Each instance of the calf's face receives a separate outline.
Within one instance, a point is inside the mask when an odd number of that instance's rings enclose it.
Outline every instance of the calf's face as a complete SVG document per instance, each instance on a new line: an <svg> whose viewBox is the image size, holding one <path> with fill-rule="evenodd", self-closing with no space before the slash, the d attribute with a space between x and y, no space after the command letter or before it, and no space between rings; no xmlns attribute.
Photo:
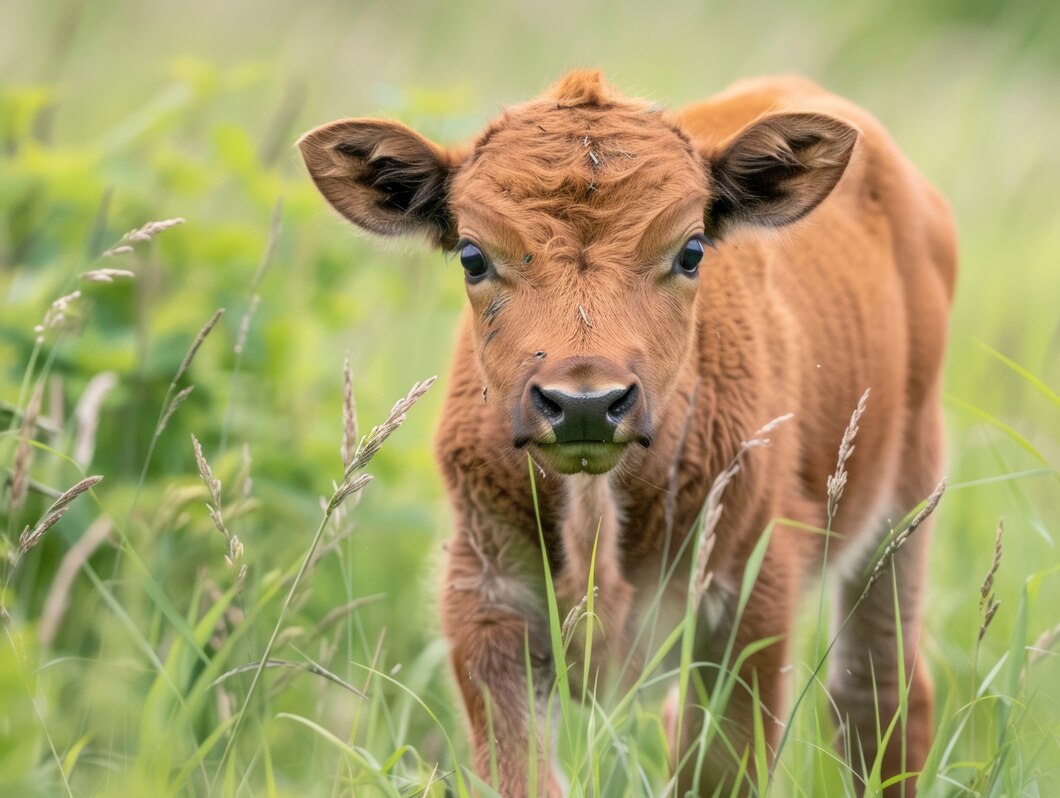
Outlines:
<svg viewBox="0 0 1060 798"><path fill-rule="evenodd" d="M563 473L604 473L618 464L629 445L650 446L660 414L697 339L699 272L709 268L716 239L737 224L782 225L805 215L831 191L848 161L857 133L840 120L818 114L777 114L766 116L718 147L698 148L669 117L646 105L614 94L596 73L572 73L542 99L508 110L469 147L445 150L398 123L375 120L341 120L311 131L298 143L315 183L335 208L361 228L384 235L422 234L460 261L473 316L473 337L488 401L502 403L514 447L529 447Z"/></svg>

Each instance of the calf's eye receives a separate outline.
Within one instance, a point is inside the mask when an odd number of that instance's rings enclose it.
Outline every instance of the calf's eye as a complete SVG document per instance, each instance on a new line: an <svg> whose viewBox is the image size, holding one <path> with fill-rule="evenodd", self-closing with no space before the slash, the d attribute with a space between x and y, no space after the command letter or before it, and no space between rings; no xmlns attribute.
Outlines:
<svg viewBox="0 0 1060 798"><path fill-rule="evenodd" d="M465 243L459 253L460 261L465 271L466 277L470 280L474 281L483 278L488 271L488 264L484 255L480 249L475 245L471 243Z"/></svg>
<svg viewBox="0 0 1060 798"><path fill-rule="evenodd" d="M675 264L678 270L689 276L695 275L698 271L699 265L704 255L704 240L700 237L694 237L687 242L678 256Z"/></svg>

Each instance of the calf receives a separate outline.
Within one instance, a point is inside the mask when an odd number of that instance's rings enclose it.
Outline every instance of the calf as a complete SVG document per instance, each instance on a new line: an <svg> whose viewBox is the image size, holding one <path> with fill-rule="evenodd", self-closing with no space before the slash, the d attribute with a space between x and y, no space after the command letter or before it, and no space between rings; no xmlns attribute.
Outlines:
<svg viewBox="0 0 1060 798"><path fill-rule="evenodd" d="M765 422L791 412L792 419L771 433L771 447L742 456L742 469L727 487L708 565L714 577L701 603L694 659L719 663L733 626L741 577L763 531L777 518L823 529L828 524L828 482L845 428L862 392L871 388L828 552L836 613L853 616L832 652L830 691L848 731L854 765L875 761L878 711L885 726L899 705L898 650L911 679L904 749L897 732L883 754L883 778L922 767L932 738L932 691L918 644L928 529L911 537L895 558L903 642L899 650L891 580L883 579L861 600L868 565L891 524L928 495L939 478L943 455L940 377L955 270L955 233L946 203L896 148L877 120L856 106L798 78L769 78L748 82L674 113L620 95L595 71L572 72L539 99L508 109L469 146L444 149L394 121L344 119L310 131L299 143L310 174L325 198L353 224L381 235L419 235L460 258L469 302L459 335L436 447L457 520L444 584L443 620L471 728L477 770L488 779L492 749L503 796L526 795L531 724L540 724L554 668L544 587L543 544L563 614L586 596L595 545L596 607L604 660L638 662L645 622L665 631L683 612L692 568L689 539L710 487ZM735 652L766 638L777 638L745 661L722 727L733 749L716 743L702 760L699 784L706 794L730 785L760 709L783 718L790 631L801 586L822 571L825 537L782 522L774 526L757 581L735 632ZM685 712L675 757L695 742L703 712ZM541 693L531 707L526 684L526 645ZM560 790L547 762L535 779L552 796ZM766 744L774 750L782 728L767 719ZM682 785L693 783L690 763L678 774Z"/></svg>

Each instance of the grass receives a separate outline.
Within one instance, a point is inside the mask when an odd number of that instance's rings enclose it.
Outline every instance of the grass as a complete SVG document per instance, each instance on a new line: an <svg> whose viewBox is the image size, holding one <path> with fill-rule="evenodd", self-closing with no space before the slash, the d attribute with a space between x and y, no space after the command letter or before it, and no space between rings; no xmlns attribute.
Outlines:
<svg viewBox="0 0 1060 798"><path fill-rule="evenodd" d="M0 35L0 555L7 619L0 651L0 795L429 795L491 793L475 776L437 619L439 546L452 526L429 446L446 381L424 395L369 463L374 481L329 510L329 498L348 486L353 406L341 367L347 351L361 422L383 419L414 382L445 369L463 299L460 271L432 254L359 240L329 216L287 146L305 128L347 114L379 114L403 120L439 140L457 141L479 129L499 105L531 96L567 66L601 64L621 87L679 105L743 76L774 71L805 72L871 108L955 206L963 253L946 376L951 481L937 511L922 649L937 688L936 738L921 795L1053 795L1060 791L1060 568L1056 532L1060 509L1060 326L1057 322L1060 156L1049 138L1060 123L1054 97L1060 17L1050 4L830 4L820 0L794 7L672 4L644 16L596 6L547 8L530 20L501 5L362 9L334 2L301 9L272 1L205 16L203 8L154 4L137 11L85 7L71 0L11 8ZM702 697L710 718L690 758L728 741L717 720L732 673L680 656L692 627L656 635L658 650L678 653L676 665L659 655L632 674L633 689L582 703L567 694L589 679L595 605L590 583L584 608L565 630L559 605L550 616L551 646L583 658L551 688L555 715L541 731L576 795L659 795L672 781L661 713L669 680ZM801 614L789 685L798 702L767 792L780 796L853 795L861 778L880 788L872 763L847 762L835 753L829 695L816 673L830 641L827 599L812 591ZM18 541L70 487L95 474L104 477L21 555ZM123 232L178 215L188 220L146 241L120 242ZM88 419L77 408L91 380L108 372L114 379ZM218 534L207 501L240 544L247 574L240 590L230 540ZM200 478L190 435L195 434L219 488L216 500ZM74 293L59 327L35 333L55 299ZM990 571L997 608L983 636L980 588ZM759 727L744 771L769 780ZM222 306L227 310L184 364L203 322ZM104 267L133 272L101 283L78 277ZM26 496L12 507L9 479L24 472ZM902 713L880 720L880 734L902 735ZM993 562L998 518L1005 517L1004 555Z"/></svg>

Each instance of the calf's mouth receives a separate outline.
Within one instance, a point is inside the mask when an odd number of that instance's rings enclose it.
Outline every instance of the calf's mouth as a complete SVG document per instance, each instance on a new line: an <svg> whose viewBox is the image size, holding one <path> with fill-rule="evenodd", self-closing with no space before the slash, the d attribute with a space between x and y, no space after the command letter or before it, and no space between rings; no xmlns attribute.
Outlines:
<svg viewBox="0 0 1060 798"><path fill-rule="evenodd" d="M533 446L547 462L560 473L567 474L583 473L596 474L603 474L614 468L625 453L629 442L619 442L574 441L563 443L538 443Z"/></svg>

